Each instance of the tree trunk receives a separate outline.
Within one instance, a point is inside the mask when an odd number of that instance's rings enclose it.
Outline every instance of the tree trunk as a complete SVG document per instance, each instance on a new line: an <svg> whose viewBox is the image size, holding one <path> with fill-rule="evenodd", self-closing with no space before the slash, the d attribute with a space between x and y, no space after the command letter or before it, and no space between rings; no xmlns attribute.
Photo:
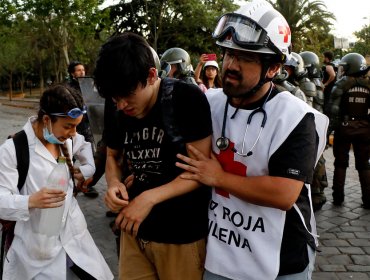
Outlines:
<svg viewBox="0 0 370 280"><path fill-rule="evenodd" d="M41 63L40 66L39 74L40 78L40 94L41 96L44 91L44 80L43 71L43 67Z"/></svg>
<svg viewBox="0 0 370 280"><path fill-rule="evenodd" d="M20 89L21 93L24 93L24 81L25 83L24 78L24 74L22 71L20 81Z"/></svg>
<svg viewBox="0 0 370 280"><path fill-rule="evenodd" d="M13 94L12 90L12 86L13 78L12 80L13 74L12 70L11 72L10 70L8 83L9 89L9 100L12 101L12 94Z"/></svg>
<svg viewBox="0 0 370 280"><path fill-rule="evenodd" d="M68 32L66 27L64 26L61 27L62 45L62 52L64 56L67 67L68 66L70 62L69 58L68 49Z"/></svg>

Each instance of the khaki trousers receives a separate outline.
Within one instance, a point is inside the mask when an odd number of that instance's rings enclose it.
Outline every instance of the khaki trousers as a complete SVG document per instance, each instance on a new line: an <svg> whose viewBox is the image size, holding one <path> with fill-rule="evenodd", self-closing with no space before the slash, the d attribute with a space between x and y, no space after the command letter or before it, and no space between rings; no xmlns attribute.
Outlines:
<svg viewBox="0 0 370 280"><path fill-rule="evenodd" d="M146 241L133 237L125 232L121 232L119 267L119 280L179 280L201 280L203 275L206 249L205 238L192 243L184 244L169 244Z"/></svg>

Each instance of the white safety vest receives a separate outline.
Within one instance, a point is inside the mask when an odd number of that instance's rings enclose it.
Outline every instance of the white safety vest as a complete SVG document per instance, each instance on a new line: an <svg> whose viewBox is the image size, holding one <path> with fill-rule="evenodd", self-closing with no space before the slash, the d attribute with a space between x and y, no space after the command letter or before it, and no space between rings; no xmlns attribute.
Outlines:
<svg viewBox="0 0 370 280"><path fill-rule="evenodd" d="M209 209L209 233L207 246L206 269L213 273L237 280L246 280L275 279L278 275L280 264L280 255L286 212L278 209L251 204L227 193L217 192L213 188L212 199ZM270 158L284 142L289 135L308 112L312 112L315 116L316 130L320 138L316 162L324 150L325 146L325 135L328 124L328 118L288 92L279 93L265 104L265 109L267 113L267 122L251 156L243 157L236 154L229 149L220 153L215 141L221 136L226 98L221 89L206 92L211 107L213 130L213 150L217 155L226 171L243 176L261 176L269 174L268 163ZM236 108L229 105L225 131L225 135L240 153L242 147L242 143L248 117L253 110L240 109L233 119L230 119ZM249 151L258 136L263 116L261 113L256 113L251 121L245 141L245 152ZM311 228L313 233L317 232L312 212Z"/></svg>

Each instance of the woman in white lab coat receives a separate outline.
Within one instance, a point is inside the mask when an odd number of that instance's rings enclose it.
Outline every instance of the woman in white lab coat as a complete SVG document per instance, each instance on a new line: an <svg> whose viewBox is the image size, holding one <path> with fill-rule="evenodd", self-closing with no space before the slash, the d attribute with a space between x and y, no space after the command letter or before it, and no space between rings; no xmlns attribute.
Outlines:
<svg viewBox="0 0 370 280"><path fill-rule="evenodd" d="M14 143L10 138L0 148L0 218L16 221L14 240L5 258L3 279L25 280L30 279L44 279L63 280L68 279L75 275L82 279L113 279L113 275L87 229L85 218L73 194L74 185L70 175L69 186L66 192L58 190L45 188L48 176L57 164L56 159L62 155L66 157L70 173L80 177L88 178L94 174L95 167L90 143L86 142L83 136L76 133L76 126L81 122L85 109L82 98L78 92L64 85L56 85L46 90L40 100L40 108L37 116L31 117L24 127L28 139L30 163L26 181L19 193L17 186L18 179L17 162ZM59 207L64 203L64 209L59 235L49 236L38 232L41 209ZM76 156L81 164L78 169L73 168L71 156Z"/></svg>

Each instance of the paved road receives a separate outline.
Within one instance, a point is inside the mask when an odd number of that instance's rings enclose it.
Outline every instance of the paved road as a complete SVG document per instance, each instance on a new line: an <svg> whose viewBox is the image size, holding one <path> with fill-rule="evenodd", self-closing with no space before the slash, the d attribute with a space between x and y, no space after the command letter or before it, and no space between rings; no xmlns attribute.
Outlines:
<svg viewBox="0 0 370 280"><path fill-rule="evenodd" d="M345 201L343 206L337 207L332 204L331 190L333 173L333 161L332 150L330 147L324 154L327 161L326 165L329 182L329 186L325 191L329 201L324 205L322 209L316 213L317 226L319 235L320 251L317 256L313 280L325 280L348 279L361 280L370 279L370 210L366 210L361 207L361 190L359 182L358 174L354 167L353 152L350 156L350 166L347 170L347 174L345 188Z"/></svg>
<svg viewBox="0 0 370 280"><path fill-rule="evenodd" d="M346 279L361 280L370 279L370 210L361 209L361 191L357 173L354 168L353 154L351 154L350 167L347 172L345 204L341 207L332 206L331 190L333 171L333 162L332 149L328 148L325 152L326 163L329 182L329 186L326 190L328 201L320 211L316 212L317 226L320 237L320 251L317 255L313 280L341 280ZM113 272L117 277L117 254L115 244L115 238L108 225L112 219L105 216L106 208L102 200L105 189L104 177L97 185L100 196L93 200L80 194L77 199L86 217L89 229L97 245L105 257ZM26 120L27 116L34 114L35 110L17 107L0 106L0 139L21 129Z"/></svg>

